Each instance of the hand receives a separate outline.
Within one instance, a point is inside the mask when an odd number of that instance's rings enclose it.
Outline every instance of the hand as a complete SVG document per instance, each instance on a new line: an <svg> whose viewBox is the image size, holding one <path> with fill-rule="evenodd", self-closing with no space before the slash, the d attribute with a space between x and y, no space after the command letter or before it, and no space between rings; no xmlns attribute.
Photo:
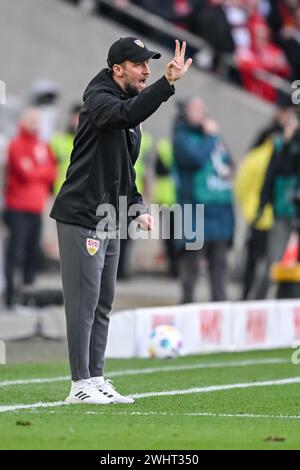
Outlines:
<svg viewBox="0 0 300 470"><path fill-rule="evenodd" d="M149 213L145 213L140 215L135 219L135 220L138 225L138 228L142 230L149 231L153 230L154 226L154 219Z"/></svg>
<svg viewBox="0 0 300 470"><path fill-rule="evenodd" d="M295 133L298 128L299 124L296 118L295 119L291 119L285 127L284 130L284 140L286 141L290 141L293 137Z"/></svg>
<svg viewBox="0 0 300 470"><path fill-rule="evenodd" d="M31 159L28 157L23 157L20 161L20 166L22 167L23 171L28 172L32 171L33 167L33 163Z"/></svg>
<svg viewBox="0 0 300 470"><path fill-rule="evenodd" d="M189 68L192 63L192 59L190 58L185 62L185 57L186 43L184 40L180 51L180 42L176 38L175 43L176 43L175 50L175 55L173 59L167 66L167 70L165 75L167 79L171 84L182 77L187 72Z"/></svg>
<svg viewBox="0 0 300 470"><path fill-rule="evenodd" d="M257 224L260 220L262 216L264 211L264 207L258 207L256 214L250 225L251 227L255 229Z"/></svg>
<svg viewBox="0 0 300 470"><path fill-rule="evenodd" d="M218 134L219 129L218 124L214 121L210 119L206 119L203 126L206 133L212 135Z"/></svg>

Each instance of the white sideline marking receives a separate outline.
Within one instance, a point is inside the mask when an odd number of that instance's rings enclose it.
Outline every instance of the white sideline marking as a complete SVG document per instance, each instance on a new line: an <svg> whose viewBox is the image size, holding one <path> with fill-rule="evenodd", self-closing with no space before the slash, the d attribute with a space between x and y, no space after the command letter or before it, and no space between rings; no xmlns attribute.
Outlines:
<svg viewBox="0 0 300 470"><path fill-rule="evenodd" d="M66 403L63 401L59 401L57 402L39 402L31 404L22 404L10 405L0 406L0 412L15 411L17 410L41 408L51 407L55 407L64 405Z"/></svg>
<svg viewBox="0 0 300 470"><path fill-rule="evenodd" d="M129 395L133 398L144 398L162 396L167 396L188 394L199 393L205 393L217 391L221 391L242 388L247 388L267 386L276 385L283 385L296 383L300 383L300 377L293 377L295 378L277 379L279 380L244 383L229 384L221 385L215 385L203 387L199 387L182 390L176 390L157 392L151 392Z"/></svg>
<svg viewBox="0 0 300 470"><path fill-rule="evenodd" d="M240 413L235 414L233 413L219 413L205 412L183 413L161 412L150 411L148 412L117 412L109 413L109 415L126 415L149 416L155 415L162 416L177 416L200 417L210 417L243 418L257 418L280 419L300 419L300 415L274 415L262 414ZM85 414L102 415L108 414L103 412L90 411ZM54 411L50 412L53 413Z"/></svg>
<svg viewBox="0 0 300 470"><path fill-rule="evenodd" d="M88 411L84 414L89 415L110 415L141 416L162 416L179 417L183 416L194 417L210 417L243 418L253 418L284 419L293 419L295 420L300 419L300 415L273 415L263 414L241 413L224 413L202 412L181 413L165 412L159 412L153 411L143 412L137 411L127 412L125 411L115 412L93 411ZM55 414L57 410L51 410L47 412L50 414ZM36 410L32 410L32 412L36 412Z"/></svg>
<svg viewBox="0 0 300 470"><path fill-rule="evenodd" d="M56 382L70 380L70 376L57 376L59 377L46 378L26 379L13 380L1 381L0 383L0 387L10 386L19 385L36 384L43 383Z"/></svg>
<svg viewBox="0 0 300 470"><path fill-rule="evenodd" d="M217 391L221 391L240 388L247 388L268 386L279 385L285 385L289 384L300 383L300 377L294 377L292 378L280 379L276 380L256 382L219 385L217 385L179 390L166 391L158 392L150 392L130 395L131 397L136 398L144 398L160 396L181 395L185 394L202 393L207 393ZM61 401L59 402L41 402L30 404L26 404L6 405L0 406L0 413L22 409L41 408L63 406L65 403Z"/></svg>
<svg viewBox="0 0 300 470"><path fill-rule="evenodd" d="M239 361L209 362L197 364L172 366L168 366L140 369L128 370L111 372L106 374L107 378L119 377L131 375L139 375L164 372L180 371L198 369L226 367L244 367L254 365L276 364L289 363L289 361L281 358L270 358L268 359L247 360ZM59 376L57 377L46 378L24 379L14 380L0 381L0 387L19 385L47 383L66 381L70 380L70 376Z"/></svg>

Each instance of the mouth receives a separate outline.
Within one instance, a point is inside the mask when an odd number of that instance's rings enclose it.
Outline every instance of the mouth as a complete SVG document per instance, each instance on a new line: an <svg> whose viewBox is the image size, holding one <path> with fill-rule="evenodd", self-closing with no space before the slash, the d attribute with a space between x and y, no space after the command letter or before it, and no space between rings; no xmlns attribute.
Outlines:
<svg viewBox="0 0 300 470"><path fill-rule="evenodd" d="M139 80L138 84L138 88L141 90L143 90L146 86L146 78L142 78L144 79Z"/></svg>

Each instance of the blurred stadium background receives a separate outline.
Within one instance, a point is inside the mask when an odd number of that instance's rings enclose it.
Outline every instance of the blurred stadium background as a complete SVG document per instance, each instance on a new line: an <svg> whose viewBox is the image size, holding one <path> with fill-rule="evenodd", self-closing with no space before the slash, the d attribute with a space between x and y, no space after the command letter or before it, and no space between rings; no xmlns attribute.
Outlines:
<svg viewBox="0 0 300 470"><path fill-rule="evenodd" d="M47 118L50 131L63 129L66 123L70 106L75 102L80 102L83 89L90 78L106 64L107 49L116 38L131 34L137 35L163 54L162 61L150 63L153 79L163 73L165 64L171 57L174 37L186 38L195 64L190 73L177 87L176 98L160 108L156 114L148 120L144 127L152 136L155 144L160 138L170 138L173 119L176 113L176 102L195 95L203 97L206 103L210 114L217 122L232 154L237 167L261 129L266 126L274 114L276 104L249 93L230 80L233 57L226 53L222 54L217 68L203 63L199 54L213 51L213 47L199 36L178 26L188 26L186 10L178 10L185 21L178 21L178 12L170 21L165 11L159 16L155 10L156 3L139 2L113 1L66 1L28 0L24 2L3 0L1 4L1 79L6 85L6 104L0 108L2 201L6 158L6 145L16 131L18 119L22 110L39 93L48 91L56 96L55 105L49 107ZM150 241L145 252L143 242L135 244L128 263L130 273L140 274L119 282L115 309L176 304L179 299L178 281L162 275L159 279L153 274L166 272L166 263L162 242ZM43 267L36 284L41 287L60 287L55 227L45 212L42 248L44 255ZM240 298L243 263L241 256L245 241L245 224L237 209L235 241L231 250L228 277L229 300L236 300ZM198 283L196 301L209 301L207 277L205 270L201 274L203 279ZM265 80L273 83L277 91L285 91L291 84L271 74L267 74ZM201 2L183 2L191 8L188 14L201 12ZM3 269L0 269L0 290L4 289ZM2 245L5 237L5 226L1 224ZM166 2L166 10L170 9L171 2ZM147 7L143 11L140 5Z"/></svg>
<svg viewBox="0 0 300 470"><path fill-rule="evenodd" d="M98 417L86 416L81 409L73 415L66 407L41 410L32 401L57 401L65 395L68 370L64 315L55 224L48 216L54 196L50 196L43 218L43 231L37 277L33 285L24 288L18 276L18 295L15 303L9 306L5 300L5 251L8 231L5 220L5 189L8 145L16 133L23 110L31 104L38 104L42 112L44 137L50 142L54 133L64 131L69 120L70 108L81 101L85 85L106 64L107 50L117 38L137 35L149 48L162 52L162 60L151 62L151 82L161 76L172 56L175 38L187 40L188 52L194 60L189 74L177 84L175 98L168 101L143 125L144 132L151 136L152 145L144 163L146 199L149 204L153 197L153 188L159 176L156 172L157 146L161 139L171 140L173 124L181 104L193 96L200 96L206 103L210 117L217 122L234 161L233 182L243 189L244 182L240 171L246 161L254 162L244 172L252 171L245 191L250 197L261 183L261 162L270 157L269 140L257 140L268 127L267 138L283 137L289 131L288 124L275 129L273 120L279 111L291 107L291 82L300 77L296 58L300 56L300 8L297 0L50 0L1 0L0 7L0 82L5 84L6 94L0 105L0 245L0 339L6 342L0 344L0 385L4 391L0 409L5 415L2 448L114 448L195 448L296 448L299 417L296 412L299 378L289 350L281 349L300 339L299 268L299 216L296 201L291 232L284 256L273 273L274 284L264 300L252 293L245 302L243 293L249 238L256 226L255 210L249 215L235 192L235 233L229 248L226 275L227 302L211 302L209 271L204 259L192 304L181 306L179 273L171 270L162 240L135 241L124 257L113 308L108 356L108 366L109 375L118 379L125 392L142 394L138 411L144 417L128 416L122 418L110 410L100 411L109 431L105 439L99 435ZM175 325L183 336L184 350L191 357L175 359L172 363L151 359L130 359L136 356L147 358L147 341L151 330L161 324ZM187 388L188 399L184 402L180 395L166 399L143 392L155 389L155 394L178 388L178 370ZM228 381L232 381L228 395L204 395L200 414L199 403L188 390L201 385L200 394L212 385L218 390L226 390ZM260 55L255 56L253 37L259 29L270 34ZM29 424L35 419L35 424L26 437L15 426L15 412ZM258 406L256 390L241 392L238 387L241 381L250 389L255 381L262 388L261 401ZM148 441L144 441L144 430L150 420L153 425ZM196 357L197 353L214 353L224 351L228 354ZM291 177L300 182L298 162ZM191 423L192 412L205 420ZM261 274L258 270L253 279L259 288ZM6 365L2 365L3 345L6 346ZM258 262L267 254L258 250ZM26 384L25 389L19 387L19 378ZM116 425L121 432L115 441ZM15 403L22 403L19 415ZM129 383L126 375L135 376ZM280 393L272 388L281 385ZM73 429L69 432L70 415ZM282 351L267 351L279 347ZM90 414L100 413L94 408ZM297 149L295 160L300 159Z"/></svg>
<svg viewBox="0 0 300 470"><path fill-rule="evenodd" d="M115 39L127 35L137 35L151 47L162 52L162 60L151 63L152 80L164 73L164 67L171 57L175 37L187 39L189 52L194 58L194 65L190 73L176 88L176 97L158 110L144 125L144 130L151 134L154 143L151 151L150 166L155 154L155 144L161 138L170 138L178 102L193 96L200 96L205 100L211 117L217 121L237 167L249 149L258 133L269 123L275 112L276 104L244 90L235 78L234 56L225 52L221 54L209 43L198 35L187 30L191 14L199 15L205 2L173 2L173 7L177 13L170 17L172 2L166 2L166 11L157 12L157 2L97 1L90 0L76 1L63 1L31 0L11 2L3 0L1 4L1 80L6 84L6 104L1 106L0 120L1 148L2 209L4 209L3 193L5 182L6 152L7 144L16 132L19 117L23 109L40 94L50 93L54 98L44 113L46 130L50 133L65 128L70 107L74 103L80 102L83 90L88 80L106 65L107 50ZM114 311L152 306L176 305L180 298L178 279L168 276L166 255L161 241L137 241L125 262L126 279L119 278ZM44 215L41 264L34 291L53 290L52 298L59 299L60 283L58 254L54 222L48 217L48 210ZM243 251L247 234L247 226L236 206L236 225L234 242L230 251L227 277L228 299L232 301L240 299L242 275L244 267ZM33 297L24 295L26 307L19 306L14 312L18 318L3 305L0 319L5 338L26 336L36 322L20 314L30 312L30 307L39 302ZM208 271L203 269L196 290L196 301L210 301ZM279 92L286 91L290 83L268 72L264 78ZM3 292L5 284L2 259L0 273L0 287ZM5 244L6 228L2 221L1 228L1 241ZM217 66L213 65L213 54L217 54ZM150 167L151 182L156 179ZM244 8L243 2L237 2L238 8ZM185 4L188 10L180 8L180 3ZM49 210L54 199L49 200ZM63 319L60 308L59 318ZM208 55L210 60L202 60Z"/></svg>

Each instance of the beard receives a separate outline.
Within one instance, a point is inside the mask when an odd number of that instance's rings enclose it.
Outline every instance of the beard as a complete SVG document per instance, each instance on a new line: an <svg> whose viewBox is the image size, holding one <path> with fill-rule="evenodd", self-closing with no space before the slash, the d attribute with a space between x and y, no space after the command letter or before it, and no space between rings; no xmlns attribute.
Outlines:
<svg viewBox="0 0 300 470"><path fill-rule="evenodd" d="M140 90L136 87L132 85L128 82L126 82L124 86L124 89L127 95L132 98L133 97L137 96L140 92Z"/></svg>

